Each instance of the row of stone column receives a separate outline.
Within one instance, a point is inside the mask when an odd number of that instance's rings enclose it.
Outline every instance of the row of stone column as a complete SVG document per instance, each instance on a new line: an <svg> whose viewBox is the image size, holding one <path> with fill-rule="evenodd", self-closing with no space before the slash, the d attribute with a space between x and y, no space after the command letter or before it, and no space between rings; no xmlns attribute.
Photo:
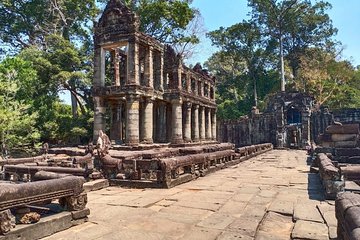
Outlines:
<svg viewBox="0 0 360 240"><path fill-rule="evenodd" d="M185 142L194 142L208 140L216 140L216 108L208 108L203 106L192 104L188 102L185 105L185 112L184 127L183 131L184 135L183 138Z"/></svg>
<svg viewBox="0 0 360 240"><path fill-rule="evenodd" d="M157 123L154 123L154 101L150 98L145 98L140 106L140 97L131 95L126 97L126 104L115 103L112 107L112 123L120 126L111 126L111 131L117 131L109 133L112 139L122 139L123 124L122 115L122 108L125 107L124 115L125 125L125 143L129 145L138 145L140 142L150 144L154 142L154 129L160 133L170 130L169 135L171 143L176 144L187 142L207 141L216 139L216 109L197 105L186 102L185 104L178 100L171 101L171 118L166 117L165 122L163 104L160 109L162 114L156 119ZM96 136L99 130L105 130L105 115L106 109L101 98L96 98L95 105L94 136ZM157 126L154 128L154 124ZM168 128L169 123L170 127Z"/></svg>

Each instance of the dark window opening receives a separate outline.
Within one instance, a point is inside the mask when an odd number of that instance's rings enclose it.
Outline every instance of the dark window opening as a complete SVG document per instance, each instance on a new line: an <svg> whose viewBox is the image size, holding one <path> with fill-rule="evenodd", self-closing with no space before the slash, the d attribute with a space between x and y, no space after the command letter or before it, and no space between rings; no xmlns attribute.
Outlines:
<svg viewBox="0 0 360 240"><path fill-rule="evenodd" d="M301 116L301 112L296 109L291 107L291 108L288 109L287 114L287 124L301 124L302 121Z"/></svg>

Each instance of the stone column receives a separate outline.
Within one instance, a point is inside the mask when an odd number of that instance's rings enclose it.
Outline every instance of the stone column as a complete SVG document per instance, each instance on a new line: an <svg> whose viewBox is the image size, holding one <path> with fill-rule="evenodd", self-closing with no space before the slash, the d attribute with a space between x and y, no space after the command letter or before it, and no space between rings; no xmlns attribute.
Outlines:
<svg viewBox="0 0 360 240"><path fill-rule="evenodd" d="M135 39L131 42L129 42L128 47L127 67L127 72L128 70L127 77L127 84L138 85L139 85L139 47L138 43Z"/></svg>
<svg viewBox="0 0 360 240"><path fill-rule="evenodd" d="M211 109L209 108L207 108L205 112L206 116L206 125L205 136L207 140L211 140L212 139L211 132L212 128L211 127Z"/></svg>
<svg viewBox="0 0 360 240"><path fill-rule="evenodd" d="M153 100L150 98L146 98L145 102L144 103L144 110L143 123L141 123L141 127L143 135L142 143L152 144L153 142Z"/></svg>
<svg viewBox="0 0 360 240"><path fill-rule="evenodd" d="M298 144L301 144L301 148L305 148L310 145L311 135L311 111L307 109L307 110L302 112L302 130L301 143Z"/></svg>
<svg viewBox="0 0 360 240"><path fill-rule="evenodd" d="M199 136L201 141L204 141L205 139L205 107L201 106L200 108L199 121L200 125Z"/></svg>
<svg viewBox="0 0 360 240"><path fill-rule="evenodd" d="M217 140L217 129L216 114L216 109L213 109L211 124L212 132L212 140Z"/></svg>
<svg viewBox="0 0 360 240"><path fill-rule="evenodd" d="M166 142L166 138L167 134L166 129L167 131L166 116L166 107L165 103L161 102L160 102L158 106L159 110L159 114L157 124L157 130L158 138L160 142Z"/></svg>
<svg viewBox="0 0 360 240"><path fill-rule="evenodd" d="M94 52L94 79L93 83L94 87L100 87L105 86L105 50L100 47L97 47Z"/></svg>
<svg viewBox="0 0 360 240"><path fill-rule="evenodd" d="M105 131L105 124L106 126L105 118L106 108L104 102L104 100L100 97L94 97L94 123L93 142L97 143L96 142L99 136L99 132L101 129L104 133Z"/></svg>
<svg viewBox="0 0 360 240"><path fill-rule="evenodd" d="M112 104L112 113L110 133L110 139L113 140L122 140L122 107L120 102L114 102L116 103Z"/></svg>
<svg viewBox="0 0 360 240"><path fill-rule="evenodd" d="M186 114L185 121L185 125L184 138L185 142L191 142L191 110L192 104L188 102L186 104L185 102Z"/></svg>
<svg viewBox="0 0 360 240"><path fill-rule="evenodd" d="M153 64L153 48L154 47L150 46L149 47L147 50L145 58L145 76L146 82L148 87L153 88L154 88L154 81Z"/></svg>
<svg viewBox="0 0 360 240"><path fill-rule="evenodd" d="M164 52L162 51L160 55L160 72L159 79L160 77L159 86L159 90L162 91L164 90Z"/></svg>
<svg viewBox="0 0 360 240"><path fill-rule="evenodd" d="M286 136L285 127L284 114L284 110L282 106L278 106L277 105L275 114L276 120L277 129L276 136L276 147L281 148L286 147Z"/></svg>
<svg viewBox="0 0 360 240"><path fill-rule="evenodd" d="M117 47L112 53L113 62L114 66L114 82L115 86L120 86L120 69L119 65L120 61L119 56L119 50Z"/></svg>
<svg viewBox="0 0 360 240"><path fill-rule="evenodd" d="M126 137L125 141L127 145L138 145L139 143L139 99L137 96L131 95L127 97L126 106L126 113L127 111L126 118Z"/></svg>
<svg viewBox="0 0 360 240"><path fill-rule="evenodd" d="M193 114L193 122L192 126L193 136L193 140L194 142L198 142L199 140L199 105L195 105L194 107Z"/></svg>
<svg viewBox="0 0 360 240"><path fill-rule="evenodd" d="M187 87L186 91L190 93L191 91L191 80L190 75L188 72L186 75L186 87Z"/></svg>
<svg viewBox="0 0 360 240"><path fill-rule="evenodd" d="M182 101L180 100L172 100L172 122L171 126L172 132L171 142L172 144L176 144L183 143L182 128Z"/></svg>
<svg viewBox="0 0 360 240"><path fill-rule="evenodd" d="M201 80L199 81L198 82L198 87L199 89L198 88L199 94L199 96L204 96L204 84Z"/></svg>

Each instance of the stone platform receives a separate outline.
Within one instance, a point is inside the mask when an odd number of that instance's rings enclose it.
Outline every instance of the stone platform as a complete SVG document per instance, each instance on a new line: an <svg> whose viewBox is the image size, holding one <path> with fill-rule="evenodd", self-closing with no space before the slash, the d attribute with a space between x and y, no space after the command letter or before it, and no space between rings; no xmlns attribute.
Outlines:
<svg viewBox="0 0 360 240"><path fill-rule="evenodd" d="M273 150L228 168L170 189L126 189L118 187L112 187L88 193L89 202L88 207L92 210L87 223L74 227L46 238L46 240L77 239L125 239L216 239L221 240L228 239L336 239L336 223L334 201L324 201L320 179L317 174L310 173L305 151L287 150Z"/></svg>
<svg viewBox="0 0 360 240"><path fill-rule="evenodd" d="M185 146L156 148L146 150L130 151L121 151L117 149L111 149L107 155L100 155L99 162L99 167L106 178L109 179L110 185L117 185L135 188L170 188L224 168L235 165L252 157L256 156L272 149L272 144L261 144L235 149L233 144L227 143L217 143L210 142L201 144L186 144Z"/></svg>

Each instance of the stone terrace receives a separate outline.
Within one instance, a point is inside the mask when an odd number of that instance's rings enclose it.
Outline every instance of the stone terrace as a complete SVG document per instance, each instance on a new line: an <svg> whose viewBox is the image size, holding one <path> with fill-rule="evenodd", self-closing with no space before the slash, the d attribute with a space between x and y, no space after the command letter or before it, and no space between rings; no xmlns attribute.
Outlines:
<svg viewBox="0 0 360 240"><path fill-rule="evenodd" d="M46 239L134 239L273 239L336 239L336 224L334 202L323 200L323 196L320 192L322 188L318 176L309 172L306 152L297 150L273 150L235 166L225 169L188 183L169 189L125 189L117 187L111 187L87 194L89 198L88 207L92 210L88 222L56 234Z"/></svg>

